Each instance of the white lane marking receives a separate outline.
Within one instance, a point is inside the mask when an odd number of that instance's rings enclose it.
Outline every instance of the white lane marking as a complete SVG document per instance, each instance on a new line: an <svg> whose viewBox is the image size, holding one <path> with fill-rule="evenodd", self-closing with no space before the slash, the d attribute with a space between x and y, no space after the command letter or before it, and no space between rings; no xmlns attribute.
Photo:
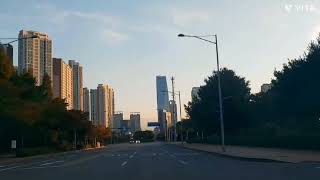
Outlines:
<svg viewBox="0 0 320 180"><path fill-rule="evenodd" d="M0 169L0 173L2 171L8 170L15 169L21 166L12 166L14 167L3 168L5 169Z"/></svg>
<svg viewBox="0 0 320 180"><path fill-rule="evenodd" d="M153 156L156 156L156 153L153 153Z"/></svg>
<svg viewBox="0 0 320 180"><path fill-rule="evenodd" d="M130 157L130 159L134 157L134 155L130 155L129 159Z"/></svg>
<svg viewBox="0 0 320 180"><path fill-rule="evenodd" d="M64 167L62 166L43 166L39 167L34 167L24 168L21 169L25 170L38 169L49 168L53 168Z"/></svg>
<svg viewBox="0 0 320 180"><path fill-rule="evenodd" d="M127 161L123 162L121 165L122 167L126 165L127 163Z"/></svg>
<svg viewBox="0 0 320 180"><path fill-rule="evenodd" d="M177 160L182 164L187 165L188 163L182 160Z"/></svg>
<svg viewBox="0 0 320 180"><path fill-rule="evenodd" d="M65 162L63 161L53 161L55 162L50 162L39 165L41 166L45 166L58 163Z"/></svg>
<svg viewBox="0 0 320 180"><path fill-rule="evenodd" d="M136 153L138 152L134 152L134 156Z"/></svg>
<svg viewBox="0 0 320 180"><path fill-rule="evenodd" d="M115 156L113 153L112 156Z"/></svg>
<svg viewBox="0 0 320 180"><path fill-rule="evenodd" d="M45 160L38 162L35 163L43 163L51 161L53 159L48 159L50 160Z"/></svg>
<svg viewBox="0 0 320 180"><path fill-rule="evenodd" d="M174 158L176 157L172 154L170 154L170 157Z"/></svg>

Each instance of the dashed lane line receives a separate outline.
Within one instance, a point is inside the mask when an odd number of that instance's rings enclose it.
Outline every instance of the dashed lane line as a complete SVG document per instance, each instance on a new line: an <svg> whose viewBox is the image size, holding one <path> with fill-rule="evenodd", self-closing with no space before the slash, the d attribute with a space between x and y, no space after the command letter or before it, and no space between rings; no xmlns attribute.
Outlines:
<svg viewBox="0 0 320 180"><path fill-rule="evenodd" d="M127 163L127 161L123 162L121 165L122 167L126 165Z"/></svg>
<svg viewBox="0 0 320 180"><path fill-rule="evenodd" d="M3 168L5 169L0 169L0 172L4 171L9 170L15 169L20 167L22 166L11 166L13 167Z"/></svg>
<svg viewBox="0 0 320 180"><path fill-rule="evenodd" d="M188 163L182 160L177 160L182 164L187 165Z"/></svg>
<svg viewBox="0 0 320 180"><path fill-rule="evenodd" d="M61 160L59 161L55 161L42 164L39 166L45 166L54 164L63 162L65 162Z"/></svg>

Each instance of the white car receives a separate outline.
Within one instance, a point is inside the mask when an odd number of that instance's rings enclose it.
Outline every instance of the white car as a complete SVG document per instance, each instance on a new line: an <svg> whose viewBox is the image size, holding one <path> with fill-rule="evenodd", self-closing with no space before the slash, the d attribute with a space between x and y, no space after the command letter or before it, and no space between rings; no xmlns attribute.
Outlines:
<svg viewBox="0 0 320 180"><path fill-rule="evenodd" d="M135 142L136 144L140 144L140 140L136 140Z"/></svg>

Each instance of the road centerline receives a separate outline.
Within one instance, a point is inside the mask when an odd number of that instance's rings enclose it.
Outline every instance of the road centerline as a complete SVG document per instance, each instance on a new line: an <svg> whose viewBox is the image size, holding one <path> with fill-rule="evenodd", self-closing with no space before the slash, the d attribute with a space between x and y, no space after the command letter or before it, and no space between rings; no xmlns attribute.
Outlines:
<svg viewBox="0 0 320 180"><path fill-rule="evenodd" d="M122 167L126 165L127 163L127 161L123 162L121 165Z"/></svg>

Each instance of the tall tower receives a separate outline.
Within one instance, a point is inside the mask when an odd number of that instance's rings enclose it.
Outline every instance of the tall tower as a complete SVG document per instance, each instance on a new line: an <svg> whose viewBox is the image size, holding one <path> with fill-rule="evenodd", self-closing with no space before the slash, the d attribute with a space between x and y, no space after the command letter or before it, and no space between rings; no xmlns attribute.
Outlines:
<svg viewBox="0 0 320 180"><path fill-rule="evenodd" d="M10 44L1 44L1 41L0 43L0 49L2 49L5 55L9 57L10 62L13 68L13 46Z"/></svg>
<svg viewBox="0 0 320 180"><path fill-rule="evenodd" d="M56 98L64 99L67 104L67 108L68 110L73 109L73 83L72 68L67 64L60 58L53 58L53 97Z"/></svg>
<svg viewBox="0 0 320 180"><path fill-rule="evenodd" d="M77 62L73 60L69 60L69 65L72 69L73 75L73 107L75 110L79 110L83 111L83 81L82 66Z"/></svg>
<svg viewBox="0 0 320 180"><path fill-rule="evenodd" d="M88 88L83 88L83 111L89 113L89 120L91 119L90 116L90 93Z"/></svg>
<svg viewBox="0 0 320 180"><path fill-rule="evenodd" d="M52 41L47 34L41 32L21 30L19 33L19 38L24 38L33 36L37 36L37 38L20 39L18 45L18 73L21 74L27 72L31 72L36 81L36 85L41 85L44 74L48 74L52 79L53 72L52 71Z"/></svg>
<svg viewBox="0 0 320 180"><path fill-rule="evenodd" d="M131 112L130 115L130 126L131 130L129 130L133 133L137 131L141 131L141 127L140 116L140 112Z"/></svg>
<svg viewBox="0 0 320 180"><path fill-rule="evenodd" d="M97 101L97 89L90 89L90 118L92 119L90 119L92 122L92 124L97 125L98 121L97 110L98 106Z"/></svg>
<svg viewBox="0 0 320 180"><path fill-rule="evenodd" d="M157 106L158 118L158 122L160 125L160 133L165 133L165 131L167 126L166 117L165 113L169 111L169 101L168 88L166 78L166 76L157 76L156 79L157 100Z"/></svg>

